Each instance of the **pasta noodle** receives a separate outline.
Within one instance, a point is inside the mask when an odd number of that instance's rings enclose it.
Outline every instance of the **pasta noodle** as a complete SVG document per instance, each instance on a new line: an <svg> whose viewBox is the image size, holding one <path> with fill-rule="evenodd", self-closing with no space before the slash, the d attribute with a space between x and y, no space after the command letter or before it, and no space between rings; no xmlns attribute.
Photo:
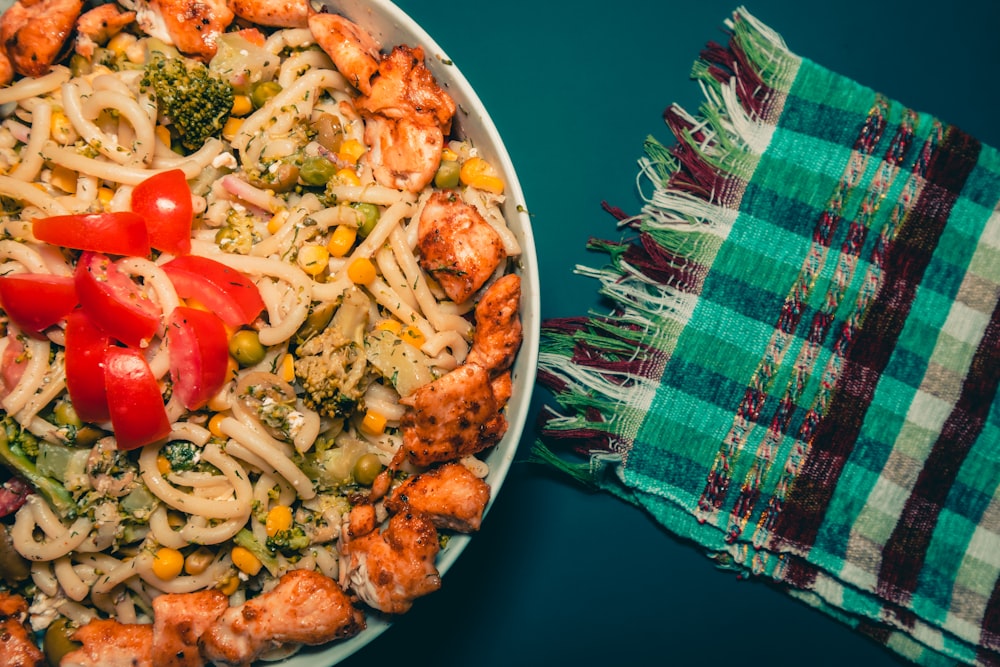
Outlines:
<svg viewBox="0 0 1000 667"><path fill-rule="evenodd" d="M137 46L91 59L79 57L41 77L21 79L0 90L4 119L0 126L0 277L21 274L62 284L72 276L80 311L91 317L80 286L91 276L104 290L124 293L122 311L146 309L156 321L137 344L124 339L99 320L86 320L115 353L125 348L145 364L162 401L168 429L128 450L110 396L115 379L104 360L98 367L107 414L79 415L73 363L80 364L67 318L33 331L5 312L0 320L0 399L6 443L72 500L64 505L34 493L5 525L17 552L30 563L38 610L31 615L38 630L60 615L77 624L108 615L124 622L149 622L156 595L223 588L235 603L269 586L276 575L302 567L336 578L340 567L338 540L352 498L369 491L355 467L366 454L411 473L420 468L399 460L407 411L393 373L379 369L366 357L373 332L386 331L422 367L421 383L440 378L464 362L473 343L475 298L455 304L423 265L416 229L430 195L442 189L432 180L418 193L375 179L377 146L368 146L370 117L358 110L359 93L306 29L265 29L263 45L251 45L272 62L243 81L230 64L211 60L206 71L232 88L236 101L212 134L193 147L179 117L172 117L144 80L156 50L135 24L125 28ZM83 244L59 246L35 235L37 221L56 214L108 218L131 210L143 186L180 169L192 200L190 252L161 247L148 218L149 255L120 255ZM506 256L488 282L510 271L521 248L504 221L500 196L464 182L449 185L496 230ZM224 331L229 350L202 348L185 339L175 315L209 310ZM210 261L232 281L192 290L176 274L178 255ZM228 364L196 406L183 395L182 385L221 358ZM260 576L242 571L231 554L236 544L255 546L267 562ZM234 324L220 311L243 306L229 289L245 280L257 309ZM455 162L476 154L460 137L445 146ZM174 551L185 565L179 573L164 574L158 557ZM484 478L488 464L472 455L462 463ZM108 259L96 269L82 261L84 250ZM369 262L375 275L359 279L355 267ZM270 98L256 100L259 84L273 84ZM285 528L275 528L272 513L291 518Z"/></svg>

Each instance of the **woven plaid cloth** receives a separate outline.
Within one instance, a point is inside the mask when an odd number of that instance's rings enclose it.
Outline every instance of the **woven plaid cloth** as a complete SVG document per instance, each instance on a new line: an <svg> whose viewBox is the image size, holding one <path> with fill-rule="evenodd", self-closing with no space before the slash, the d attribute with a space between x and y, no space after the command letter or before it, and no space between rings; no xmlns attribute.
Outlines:
<svg viewBox="0 0 1000 667"><path fill-rule="evenodd" d="M698 543L722 564L769 580L921 664L1000 664L1000 356L1000 154L975 138L790 52L779 35L741 9L728 21L729 45L709 44L692 71L706 95L697 115L672 106L664 115L675 139L669 149L651 137L641 162L645 207L633 218L614 210L631 233L621 242L591 241L611 258L602 270L581 267L615 303L612 312L545 322L539 377L560 404L549 411L533 456L648 510L670 532Z"/></svg>

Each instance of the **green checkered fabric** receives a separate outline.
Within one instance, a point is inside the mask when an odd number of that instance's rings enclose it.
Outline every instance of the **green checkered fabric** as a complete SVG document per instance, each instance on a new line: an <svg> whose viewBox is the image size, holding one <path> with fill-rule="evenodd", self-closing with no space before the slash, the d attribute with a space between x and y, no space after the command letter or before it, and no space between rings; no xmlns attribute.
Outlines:
<svg viewBox="0 0 1000 667"><path fill-rule="evenodd" d="M612 313L545 322L539 378L557 397L533 455L645 509L675 535L698 542L719 563L769 580L921 664L1000 664L1000 312L1000 153L965 133L790 52L778 35L741 9L729 20L730 42L708 45L693 70L707 97L696 115L673 106L664 114L675 142L668 148L651 137L641 164L648 187L642 212L632 218L612 209L633 232L625 242L593 242L611 258L602 270L582 268L616 304Z"/></svg>

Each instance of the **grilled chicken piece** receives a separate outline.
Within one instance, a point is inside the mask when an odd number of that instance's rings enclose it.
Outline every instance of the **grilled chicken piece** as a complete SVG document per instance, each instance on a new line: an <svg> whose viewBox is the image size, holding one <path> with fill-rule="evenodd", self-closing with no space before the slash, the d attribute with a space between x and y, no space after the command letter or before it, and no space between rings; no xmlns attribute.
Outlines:
<svg viewBox="0 0 1000 667"><path fill-rule="evenodd" d="M377 514L374 505L366 503L357 505L352 508L347 516L346 527L348 539L353 539L365 535L374 531L378 524Z"/></svg>
<svg viewBox="0 0 1000 667"><path fill-rule="evenodd" d="M417 513L405 512L391 517L385 529L353 539L341 539L341 584L352 591L361 599L374 608L389 614L400 614L409 610L416 598L438 590L442 584L434 562L439 549L437 530L428 518Z"/></svg>
<svg viewBox="0 0 1000 667"><path fill-rule="evenodd" d="M14 76L13 66L6 53L6 51L0 44L0 86L6 85L12 81ZM0 393L4 393L5 388L2 382L0 382Z"/></svg>
<svg viewBox="0 0 1000 667"><path fill-rule="evenodd" d="M152 667L153 626L149 624L124 624L108 619L99 619L82 626L73 634L72 639L83 644L81 647L65 655L60 662L60 667Z"/></svg>
<svg viewBox="0 0 1000 667"><path fill-rule="evenodd" d="M202 655L205 659L218 665L246 666L268 651L290 644L317 645L353 636L365 628L363 613L354 607L346 593L331 579L316 572L305 570L294 570L284 575L273 589L225 611L202 636L200 643Z"/></svg>
<svg viewBox="0 0 1000 667"><path fill-rule="evenodd" d="M126 26L135 20L136 15L134 11L124 11L115 3L105 3L98 6L82 14L77 21L76 28L75 51L88 59L92 57L97 46L106 44L110 38L117 34Z"/></svg>
<svg viewBox="0 0 1000 667"><path fill-rule="evenodd" d="M364 113L395 119L406 118L416 123L438 126L445 135L449 132L456 106L452 97L439 86L424 62L424 53L421 47L412 48L404 45L397 46L380 61L377 75L371 83L371 92L357 101L357 107Z"/></svg>
<svg viewBox="0 0 1000 667"><path fill-rule="evenodd" d="M371 93L371 80L378 70L381 46L373 37L358 25L337 14L313 12L308 15L308 25L319 46L330 56L338 70L364 95Z"/></svg>
<svg viewBox="0 0 1000 667"><path fill-rule="evenodd" d="M217 50L216 40L234 20L235 15L224 0L135 0L137 20L141 28L148 34L173 44L178 50L187 55L208 62Z"/></svg>
<svg viewBox="0 0 1000 667"><path fill-rule="evenodd" d="M507 421L500 411L487 371L477 364L464 364L399 401L414 409L408 410L401 421L403 444L393 463L398 464L404 459L420 467L428 467L436 463L455 460L478 452L497 444L507 430Z"/></svg>
<svg viewBox="0 0 1000 667"><path fill-rule="evenodd" d="M307 0L228 0L228 6L238 17L259 25L287 28L305 28L308 24L309 4Z"/></svg>
<svg viewBox="0 0 1000 667"><path fill-rule="evenodd" d="M523 339L523 332L519 314L521 280L517 274L508 274L499 279L484 292L475 310L476 328L474 334L473 343L465 363L474 363L486 368L492 376L500 374L510 368Z"/></svg>
<svg viewBox="0 0 1000 667"><path fill-rule="evenodd" d="M457 303L463 303L485 284L506 256L501 237L474 207L460 200L453 193L435 192L426 202L418 222L418 247L420 254L420 264L442 287L450 299Z"/></svg>
<svg viewBox="0 0 1000 667"><path fill-rule="evenodd" d="M44 657L34 640L25 624L28 612L28 604L22 596L6 593L0 593L0 665L7 667L42 667L46 664Z"/></svg>
<svg viewBox="0 0 1000 667"><path fill-rule="evenodd" d="M230 606L227 596L216 588L190 593L160 595L153 600L154 619L152 643L152 656L157 667L201 667L205 664L198 647L199 638L222 614Z"/></svg>
<svg viewBox="0 0 1000 667"><path fill-rule="evenodd" d="M27 76L40 76L46 74L60 55L82 11L83 0L17 0L0 16L0 39L15 73Z"/></svg>
<svg viewBox="0 0 1000 667"><path fill-rule="evenodd" d="M385 501L385 506L390 512L397 513L407 511L427 516L438 529L447 529L467 533L479 530L483 514L490 497L490 487L461 463L448 463L410 478L394 489Z"/></svg>
<svg viewBox="0 0 1000 667"><path fill-rule="evenodd" d="M379 115L366 117L365 125L365 141L370 149L366 159L372 164L373 175L379 184L397 189L417 192L431 182L438 168L444 144L444 136L439 126L416 122L408 118L392 119Z"/></svg>

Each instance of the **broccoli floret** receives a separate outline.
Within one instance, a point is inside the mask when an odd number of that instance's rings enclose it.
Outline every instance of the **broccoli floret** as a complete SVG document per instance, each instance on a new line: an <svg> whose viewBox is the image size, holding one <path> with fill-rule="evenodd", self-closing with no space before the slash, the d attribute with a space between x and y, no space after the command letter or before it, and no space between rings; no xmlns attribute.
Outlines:
<svg viewBox="0 0 1000 667"><path fill-rule="evenodd" d="M273 536L269 536L266 541L266 547L272 551L279 551L288 556L296 554L307 547L311 544L311 540L302 527L298 525L294 525L288 529L279 531Z"/></svg>
<svg viewBox="0 0 1000 667"><path fill-rule="evenodd" d="M209 137L219 135L229 117L234 97L233 87L223 79L213 75L203 63L183 57L169 57L158 51L152 51L143 71L140 88L143 92L151 91L158 105L159 113L170 120L171 126L175 128L182 147L188 151L197 151Z"/></svg>
<svg viewBox="0 0 1000 667"><path fill-rule="evenodd" d="M355 287L345 293L343 300L326 329L306 341L297 348L297 358L294 365L296 374L305 392L303 399L306 404L326 417L337 418L349 416L363 396L369 383L368 363L364 345L364 332L368 322L371 302L363 291Z"/></svg>
<svg viewBox="0 0 1000 667"><path fill-rule="evenodd" d="M75 518L77 511L77 505L69 491L58 481L39 473L34 461L26 453L22 446L22 442L33 442L37 446L37 441L31 434L27 434L9 418L4 420L4 428L0 429L0 461L13 472L19 475L47 500L54 510L64 518Z"/></svg>
<svg viewBox="0 0 1000 667"><path fill-rule="evenodd" d="M161 454L168 462L172 471L185 471L193 469L198 463L201 457L201 449L192 442L183 440L169 441L161 450Z"/></svg>
<svg viewBox="0 0 1000 667"><path fill-rule="evenodd" d="M244 528L239 531L233 538L233 541L236 545L241 546L251 552L272 575L276 575L279 568L279 564L277 559L269 549L256 538L252 532Z"/></svg>

